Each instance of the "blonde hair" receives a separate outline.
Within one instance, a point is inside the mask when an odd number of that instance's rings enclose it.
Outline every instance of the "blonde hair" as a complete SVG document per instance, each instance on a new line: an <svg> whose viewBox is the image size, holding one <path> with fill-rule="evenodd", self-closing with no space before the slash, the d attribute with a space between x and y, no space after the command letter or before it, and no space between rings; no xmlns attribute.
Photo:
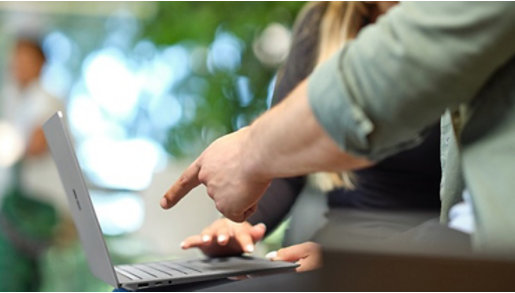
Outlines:
<svg viewBox="0 0 515 293"><path fill-rule="evenodd" d="M316 66L324 62L343 47L349 41L355 38L362 27L370 16L370 10L365 3L345 1L346 2L329 2L323 15L320 24L318 43L318 50ZM355 188L356 176L351 172L336 173L320 172L309 175L308 180L323 191L328 191L342 187L349 189ZM306 7L308 10L311 6Z"/></svg>
<svg viewBox="0 0 515 293"><path fill-rule="evenodd" d="M364 3L360 2L352 2L347 1L343 2L329 2L321 21L320 26L317 65L322 63L344 46L346 42L355 38L364 24L364 21L368 15L369 11Z"/></svg>

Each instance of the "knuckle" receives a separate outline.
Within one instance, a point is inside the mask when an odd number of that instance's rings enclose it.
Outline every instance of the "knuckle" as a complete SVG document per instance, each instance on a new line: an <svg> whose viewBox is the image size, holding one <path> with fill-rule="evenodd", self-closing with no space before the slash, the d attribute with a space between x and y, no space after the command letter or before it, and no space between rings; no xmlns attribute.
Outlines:
<svg viewBox="0 0 515 293"><path fill-rule="evenodd" d="M208 195L211 199L215 199L215 191L213 187L209 186L208 186L206 191ZM218 203L215 203L217 207L218 210Z"/></svg>
<svg viewBox="0 0 515 293"><path fill-rule="evenodd" d="M228 215L225 211L224 207L220 201L215 201L215 206L218 211L219 211L228 218L230 219L230 215ZM208 193L209 195L209 192Z"/></svg>
<svg viewBox="0 0 515 293"><path fill-rule="evenodd" d="M182 188L186 187L188 184L188 179L184 174L179 177L177 182L178 182L179 187Z"/></svg>
<svg viewBox="0 0 515 293"><path fill-rule="evenodd" d="M201 169L198 174L198 178L199 182L200 182L205 185L207 184L208 180L208 176L207 172L203 169Z"/></svg>

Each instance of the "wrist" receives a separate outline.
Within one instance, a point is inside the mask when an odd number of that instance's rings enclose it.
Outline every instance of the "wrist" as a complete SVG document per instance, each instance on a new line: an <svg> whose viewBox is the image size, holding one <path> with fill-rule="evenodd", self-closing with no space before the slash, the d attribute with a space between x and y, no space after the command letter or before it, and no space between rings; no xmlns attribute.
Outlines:
<svg viewBox="0 0 515 293"><path fill-rule="evenodd" d="M247 176L251 176L255 181L269 181L273 179L267 170L266 158L263 151L264 147L260 145L260 141L258 135L256 131L256 122L249 126L244 129L245 133L244 137L243 150L243 171Z"/></svg>

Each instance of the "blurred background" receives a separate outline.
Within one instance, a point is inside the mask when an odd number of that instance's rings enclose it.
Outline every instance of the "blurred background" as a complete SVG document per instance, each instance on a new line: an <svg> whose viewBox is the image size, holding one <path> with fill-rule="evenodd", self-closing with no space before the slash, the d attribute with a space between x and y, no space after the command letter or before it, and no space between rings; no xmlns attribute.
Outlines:
<svg viewBox="0 0 515 293"><path fill-rule="evenodd" d="M113 289L94 278L89 271L68 212L66 199L56 170L42 137L41 124L58 108L64 111L104 234L115 264L199 256L199 251L182 251L178 245L185 237L200 230L219 216L203 188L199 188L171 211L161 211L158 202L163 193L189 163L215 138L247 125L270 105L276 70L288 53L292 23L303 3L297 2L45 2L1 2L0 7L0 114L0 291L107 291ZM257 255L280 245L280 230L257 249Z"/></svg>

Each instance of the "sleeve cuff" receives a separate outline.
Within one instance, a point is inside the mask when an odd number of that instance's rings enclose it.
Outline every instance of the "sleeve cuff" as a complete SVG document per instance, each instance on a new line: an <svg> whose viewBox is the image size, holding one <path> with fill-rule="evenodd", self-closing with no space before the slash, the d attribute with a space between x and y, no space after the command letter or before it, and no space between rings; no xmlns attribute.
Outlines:
<svg viewBox="0 0 515 293"><path fill-rule="evenodd" d="M367 137L374 129L374 125L362 109L351 99L344 80L341 76L341 61L346 50L345 49L336 54L321 65L311 74L308 80L308 99L312 110L317 120L334 141L338 144L341 149L350 154L361 157L366 157L373 160L376 158L371 158L369 141Z"/></svg>

